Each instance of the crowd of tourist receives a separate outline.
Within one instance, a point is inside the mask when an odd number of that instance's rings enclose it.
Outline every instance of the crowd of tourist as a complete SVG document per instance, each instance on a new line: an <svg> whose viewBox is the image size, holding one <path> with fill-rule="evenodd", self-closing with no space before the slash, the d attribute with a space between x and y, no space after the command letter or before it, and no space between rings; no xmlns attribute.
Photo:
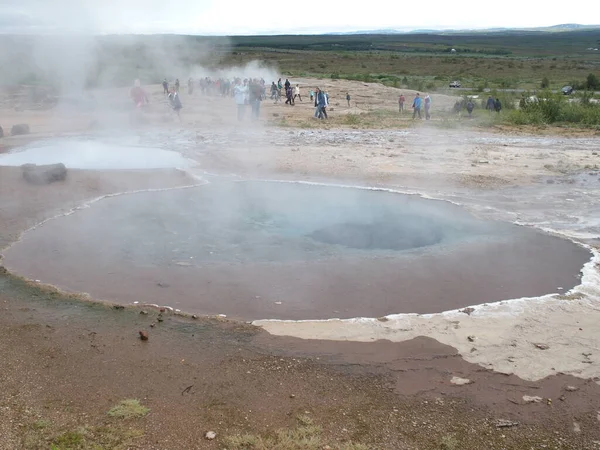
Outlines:
<svg viewBox="0 0 600 450"><path fill-rule="evenodd" d="M254 120L259 119L261 102L267 100L267 87L264 78L244 78L238 77L213 79L209 76L196 80L189 78L187 82L187 94L191 96L198 89L201 95L232 98L237 106L237 117L241 122L246 116L246 109L250 106L251 112L250 117ZM288 78L283 83L280 77L277 82L272 81L268 90L270 99L277 105L285 97L285 105L294 106L297 100L303 102L302 90L298 83L294 87ZM329 93L317 87L307 89L305 97L314 105L314 118L323 120L328 119L328 111L330 103ZM430 95L417 93L411 103L413 119L420 119L431 120L432 101ZM181 83L177 78L172 85L165 78L162 83L164 93L170 106L178 117L183 107L180 95ZM148 98L138 79L131 90L131 96L138 109L148 102ZM466 110L470 118L475 106L471 99L457 101L454 107L455 112ZM501 101L490 96L483 106L490 111L500 112L502 108ZM406 97L401 93L398 99L398 110L400 114L405 112ZM351 107L351 95L346 92L347 107Z"/></svg>

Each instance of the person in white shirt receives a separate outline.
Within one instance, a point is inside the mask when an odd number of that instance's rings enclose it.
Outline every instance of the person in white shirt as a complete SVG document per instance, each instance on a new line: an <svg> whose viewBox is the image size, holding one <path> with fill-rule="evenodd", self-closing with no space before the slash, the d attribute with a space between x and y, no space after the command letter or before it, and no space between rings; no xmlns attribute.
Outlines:
<svg viewBox="0 0 600 450"><path fill-rule="evenodd" d="M299 85L297 84L294 88L294 101L296 98L297 96L302 102Z"/></svg>
<svg viewBox="0 0 600 450"><path fill-rule="evenodd" d="M239 121L243 120L245 113L246 106L248 102L248 94L249 92L247 79L244 79L243 84L240 82L234 87L234 95L235 101L237 105L238 110L237 115Z"/></svg>

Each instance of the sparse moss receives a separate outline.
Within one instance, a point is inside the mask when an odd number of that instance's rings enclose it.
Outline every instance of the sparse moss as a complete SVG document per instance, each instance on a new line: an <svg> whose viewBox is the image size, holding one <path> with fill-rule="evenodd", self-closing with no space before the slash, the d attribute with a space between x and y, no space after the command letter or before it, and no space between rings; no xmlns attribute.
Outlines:
<svg viewBox="0 0 600 450"><path fill-rule="evenodd" d="M108 415L115 418L128 419L138 418L143 417L149 413L149 409L140 404L139 400L133 399L128 399L122 401L117 405L112 408L108 411Z"/></svg>
<svg viewBox="0 0 600 450"><path fill-rule="evenodd" d="M229 436L224 439L224 447L230 450L267 450L271 449L286 450L320 450L327 446L327 441L322 436L322 428L314 423L312 419L305 415L297 417L298 427L291 429L279 429L272 433L261 435L254 435L248 434ZM340 450L367 450L370 448L366 445L349 442L347 443L337 443L329 448Z"/></svg>

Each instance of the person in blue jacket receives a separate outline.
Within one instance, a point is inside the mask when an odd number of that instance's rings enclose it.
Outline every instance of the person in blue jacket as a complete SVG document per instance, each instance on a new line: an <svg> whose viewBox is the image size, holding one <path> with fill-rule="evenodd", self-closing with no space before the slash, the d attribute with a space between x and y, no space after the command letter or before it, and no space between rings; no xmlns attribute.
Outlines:
<svg viewBox="0 0 600 450"><path fill-rule="evenodd" d="M422 98L421 98L419 93L417 93L412 105L413 109L413 118L414 120L418 114L419 119L422 119L421 114Z"/></svg>

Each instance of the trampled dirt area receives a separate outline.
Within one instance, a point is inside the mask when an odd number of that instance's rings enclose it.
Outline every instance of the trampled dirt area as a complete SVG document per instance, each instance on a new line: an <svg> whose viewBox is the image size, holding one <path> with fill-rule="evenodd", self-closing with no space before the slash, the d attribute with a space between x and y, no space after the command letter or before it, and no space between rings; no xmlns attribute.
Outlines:
<svg viewBox="0 0 600 450"><path fill-rule="evenodd" d="M0 346L4 360L0 368L0 449L38 448L241 449L518 449L531 448L600 449L600 385L594 371L597 343L593 300L570 299L567 306L550 306L537 321L532 311L516 333L517 346L502 338L501 318L488 320L482 327L466 312L463 320L431 318L445 331L428 330L404 340L390 327L395 321L381 318L380 325L391 329L371 340L363 328L353 340L352 324L333 324L328 336L327 324L293 323L288 334L278 322L262 327L216 318L191 318L150 307L112 307L68 296L2 272L0 276ZM0 247L5 248L30 227L101 196L138 190L188 186L199 182L197 176L223 175L346 183L452 194L456 199L476 194L497 206L498 199L523 205L510 189L534 189L527 199L535 210L540 188L573 188L573 192L557 191L554 197L595 190L578 184L579 173L596 173L598 142L594 136L554 137L548 142L524 133L480 133L466 127L449 128L395 117L396 89L343 81L297 80L305 86L325 86L334 100L329 123L312 120L313 107L303 102L291 107L264 102L260 121L237 123L232 99L183 95L182 123L173 116L157 86L148 88L151 99L143 125L131 126L127 90L104 92L97 96L99 108L89 111L67 107L35 112L5 102L0 118L5 133L15 123L30 123L32 135L4 138L0 144L5 151L41 139L77 136L93 139L136 136L139 143L175 150L200 163L188 174L176 169L96 171L70 170L66 181L38 187L25 183L18 168L0 167ZM398 121L397 129L365 130L362 122L349 123L343 115L345 91L350 92L356 107L370 110L368 120ZM131 408L129 419L108 412L125 399L138 399L142 407ZM454 98L433 95L433 104L451 108ZM462 348L441 343L444 336L457 336ZM559 325L565 342L553 342ZM148 341L140 339L140 330L148 333ZM208 431L216 432L216 439L205 438ZM476 325L474 336L462 335ZM557 216L568 216L557 206Z"/></svg>

